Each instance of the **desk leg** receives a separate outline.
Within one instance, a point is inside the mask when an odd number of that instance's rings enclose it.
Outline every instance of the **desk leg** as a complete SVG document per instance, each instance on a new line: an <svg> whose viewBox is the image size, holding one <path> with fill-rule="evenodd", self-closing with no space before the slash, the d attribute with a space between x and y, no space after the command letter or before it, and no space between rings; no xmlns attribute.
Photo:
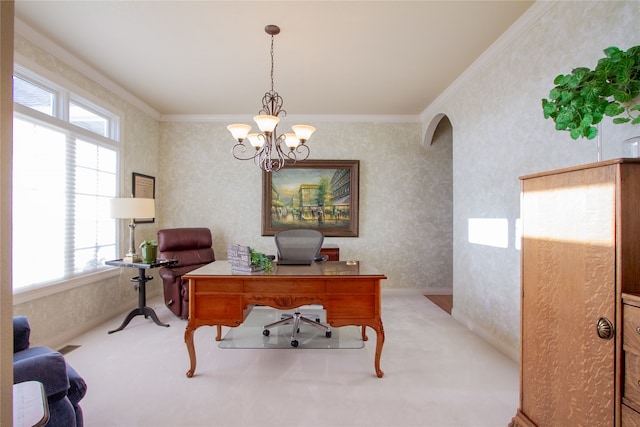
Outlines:
<svg viewBox="0 0 640 427"><path fill-rule="evenodd" d="M188 324L185 331L185 341L187 348L189 356L190 362L190 368L185 375L189 378L194 376L196 365L196 356L193 337L196 328L192 328Z"/></svg>
<svg viewBox="0 0 640 427"><path fill-rule="evenodd" d="M169 327L170 325L161 322L152 308L146 306L146 282L152 279L154 277L145 275L145 269L140 268L138 276L130 280L137 283L136 287L138 291L138 307L129 312L122 324L115 330L108 331L108 335L124 329L135 316L142 315L146 318L150 317L159 326Z"/></svg>
<svg viewBox="0 0 640 427"><path fill-rule="evenodd" d="M368 326L375 330L377 338L376 346L376 350L374 364L376 373L378 378L382 378L384 374L380 367L380 363L382 348L384 343L385 337L383 325L382 320L378 318L367 324L362 326L363 332L363 337L365 336L364 331L365 327Z"/></svg>

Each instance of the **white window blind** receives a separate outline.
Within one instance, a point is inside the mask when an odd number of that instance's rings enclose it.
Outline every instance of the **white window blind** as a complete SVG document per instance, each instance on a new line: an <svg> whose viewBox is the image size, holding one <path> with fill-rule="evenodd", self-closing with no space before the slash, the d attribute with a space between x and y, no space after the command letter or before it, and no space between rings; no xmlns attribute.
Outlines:
<svg viewBox="0 0 640 427"><path fill-rule="evenodd" d="M14 79L15 102L30 108L14 105L13 212L13 239L12 258L14 292L44 286L104 269L104 260L116 259L117 223L109 215L108 202L117 195L118 142L109 138L112 120L109 116L100 114L89 106L63 101L71 97L50 90L51 99L41 92L47 90L24 79ZM67 112L73 108L73 115L52 108L46 111L46 105L63 105ZM66 121L63 117L74 117Z"/></svg>

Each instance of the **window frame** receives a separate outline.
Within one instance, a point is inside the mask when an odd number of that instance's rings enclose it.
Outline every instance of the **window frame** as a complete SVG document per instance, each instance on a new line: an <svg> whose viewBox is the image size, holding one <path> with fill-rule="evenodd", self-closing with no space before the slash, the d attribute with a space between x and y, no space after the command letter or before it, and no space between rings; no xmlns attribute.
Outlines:
<svg viewBox="0 0 640 427"><path fill-rule="evenodd" d="M71 133L78 139L85 138L93 144L113 149L116 153L116 195L120 193L121 173L121 158L122 150L121 137L124 114L104 100L100 100L84 91L72 83L34 64L26 65L14 61L14 76L54 94L53 115L49 115L35 109L14 102L14 118L26 120L67 133ZM13 290L13 303L18 304L113 277L119 275L119 269L107 266L85 273L81 273L73 276L40 283ZM69 110L71 102L108 120L107 137L71 123ZM116 253L120 252L120 238L121 228L118 224L116 228Z"/></svg>

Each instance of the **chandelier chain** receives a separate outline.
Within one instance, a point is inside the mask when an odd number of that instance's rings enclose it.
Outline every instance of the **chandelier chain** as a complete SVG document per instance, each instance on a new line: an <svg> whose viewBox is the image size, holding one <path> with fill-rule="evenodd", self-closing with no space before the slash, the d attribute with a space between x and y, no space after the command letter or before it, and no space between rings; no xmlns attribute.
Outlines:
<svg viewBox="0 0 640 427"><path fill-rule="evenodd" d="M275 36L271 35L271 47L270 51L271 61L271 90L273 93L274 89L274 37Z"/></svg>

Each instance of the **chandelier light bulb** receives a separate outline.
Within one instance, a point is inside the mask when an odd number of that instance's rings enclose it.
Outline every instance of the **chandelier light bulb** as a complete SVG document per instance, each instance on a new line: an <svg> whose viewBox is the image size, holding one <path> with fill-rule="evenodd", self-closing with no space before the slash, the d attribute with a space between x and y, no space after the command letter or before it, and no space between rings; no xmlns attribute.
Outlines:
<svg viewBox="0 0 640 427"><path fill-rule="evenodd" d="M227 126L227 128L235 139L241 143L247 136L251 129L251 125L241 124L232 124Z"/></svg>
<svg viewBox="0 0 640 427"><path fill-rule="evenodd" d="M254 120L262 132L269 133L273 133L276 127L280 120L278 117L270 115L260 115L254 117Z"/></svg>
<svg viewBox="0 0 640 427"><path fill-rule="evenodd" d="M295 133L295 134L302 144L304 144L311 136L315 131L316 130L313 126L305 125L296 125L292 126L292 128Z"/></svg>
<svg viewBox="0 0 640 427"><path fill-rule="evenodd" d="M294 133L286 133L284 136L285 140L285 144L290 150L294 150L300 143L299 139L297 137Z"/></svg>
<svg viewBox="0 0 640 427"><path fill-rule="evenodd" d="M265 143L265 139L263 135L256 133L252 133L247 135L248 140L249 138L249 143L257 150L258 150L263 147Z"/></svg>

